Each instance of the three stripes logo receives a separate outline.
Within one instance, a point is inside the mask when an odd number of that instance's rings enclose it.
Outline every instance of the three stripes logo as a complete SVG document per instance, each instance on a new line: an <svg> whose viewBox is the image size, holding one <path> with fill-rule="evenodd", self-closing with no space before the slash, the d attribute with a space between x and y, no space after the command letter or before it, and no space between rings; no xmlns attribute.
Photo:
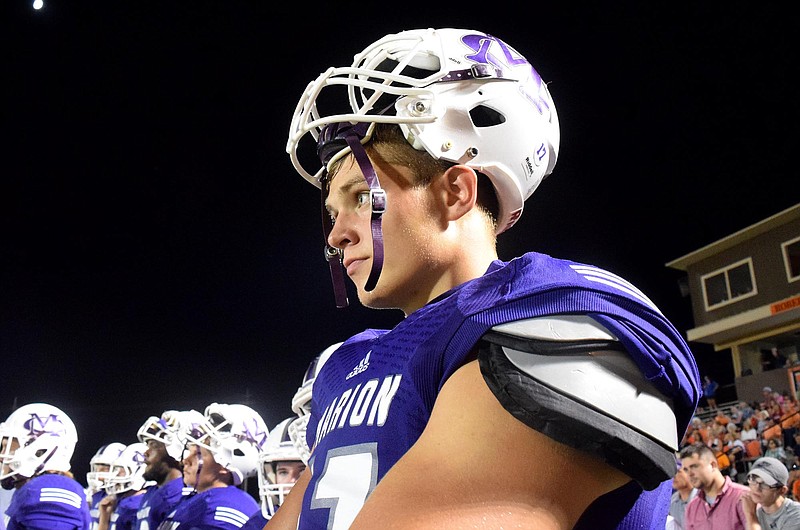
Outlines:
<svg viewBox="0 0 800 530"><path fill-rule="evenodd" d="M569 265L573 270L587 281L599 283L617 290L637 299L660 314L661 312L656 306L648 297L632 284L626 280L608 271L596 267L585 265Z"/></svg>
<svg viewBox="0 0 800 530"><path fill-rule="evenodd" d="M40 490L39 502L52 502L66 504L78 509L80 509L82 502L81 498L78 494L62 488L53 488L45 487Z"/></svg>
<svg viewBox="0 0 800 530"><path fill-rule="evenodd" d="M369 366L369 361L371 353L371 350L366 353L365 358L361 359L356 367L347 375L345 379L348 380L356 375L365 371Z"/></svg>

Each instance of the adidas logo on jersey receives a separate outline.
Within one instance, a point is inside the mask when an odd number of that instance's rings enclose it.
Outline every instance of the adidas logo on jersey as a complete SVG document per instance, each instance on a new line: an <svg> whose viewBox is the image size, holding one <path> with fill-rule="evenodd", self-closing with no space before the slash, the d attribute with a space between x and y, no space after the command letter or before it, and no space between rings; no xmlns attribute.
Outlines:
<svg viewBox="0 0 800 530"><path fill-rule="evenodd" d="M371 349L363 359L359 361L358 365L347 375L345 379L348 380L356 375L361 373L365 371L369 366L369 360L371 353Z"/></svg>

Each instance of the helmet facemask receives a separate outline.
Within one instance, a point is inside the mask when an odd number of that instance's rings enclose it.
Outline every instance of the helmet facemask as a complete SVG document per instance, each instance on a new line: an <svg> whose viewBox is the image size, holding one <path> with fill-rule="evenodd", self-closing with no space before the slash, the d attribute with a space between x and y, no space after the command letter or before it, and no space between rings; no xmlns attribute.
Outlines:
<svg viewBox="0 0 800 530"><path fill-rule="evenodd" d="M105 489L106 481L113 476L111 466L126 447L123 443L115 442L102 446L90 460L90 470L87 474L87 485L92 494L96 493Z"/></svg>
<svg viewBox="0 0 800 530"><path fill-rule="evenodd" d="M128 446L111 465L111 478L106 481L105 489L108 494L114 494L118 495L130 491L139 491L144 487L146 482L143 476L146 468L144 452L148 449L144 443L135 443Z"/></svg>
<svg viewBox="0 0 800 530"><path fill-rule="evenodd" d="M267 442L259 456L258 478L259 494L263 516L268 519L273 515L277 509L284 501L285 497L292 489L294 483L279 483L274 469L281 462L301 462L305 465L290 435L290 427L298 418L294 416L281 421L270 433Z"/></svg>
<svg viewBox="0 0 800 530"><path fill-rule="evenodd" d="M340 132L343 124L354 128L383 123L397 123L411 145L437 159L468 166L490 179L497 195L499 207L496 234L509 229L520 218L524 202L552 170L556 162L560 140L557 113L546 85L526 59L500 39L477 31L445 28L407 31L381 38L357 55L350 67L329 68L308 85L296 107L286 148L294 166L305 179L324 190L330 163L351 152L357 158L363 149L347 141L332 158L326 145L340 134L330 134L329 127ZM319 170L311 170L306 137L320 145ZM337 306L346 307L337 284L342 273L334 271L332 264L336 255L329 251L328 257L335 288ZM373 229L373 247L382 253L382 242L375 243L376 233ZM358 163L368 183L370 170ZM368 140L369 134L365 133L361 142Z"/></svg>
<svg viewBox="0 0 800 530"><path fill-rule="evenodd" d="M215 462L231 472L233 479L233 485L238 486L246 478L256 475L258 464L258 456L268 438L268 429L260 415L248 406L235 404L231 405L214 403L206 408L204 421L193 426L187 437L188 450L197 450L200 459L199 447L205 448L213 455Z"/></svg>

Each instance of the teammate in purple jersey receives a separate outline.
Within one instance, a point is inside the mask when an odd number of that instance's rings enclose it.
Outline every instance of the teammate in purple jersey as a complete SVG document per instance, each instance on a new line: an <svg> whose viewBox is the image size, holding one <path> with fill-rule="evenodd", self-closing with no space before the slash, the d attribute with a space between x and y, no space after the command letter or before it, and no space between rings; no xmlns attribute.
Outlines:
<svg viewBox="0 0 800 530"><path fill-rule="evenodd" d="M299 451L290 433L290 427L299 420L299 416L295 415L283 420L271 430L266 444L260 454L257 474L259 490L260 510L252 515L244 527L245 530L262 530L268 519L274 515L306 467Z"/></svg>
<svg viewBox="0 0 800 530"><path fill-rule="evenodd" d="M240 487L245 479L256 475L259 455L267 440L269 431L260 414L246 405L213 403L206 408L204 422L196 426L188 436L187 452L183 462L185 484L194 489L194 493L181 501L160 525L157 530L183 530L240 529L259 508L254 498Z"/></svg>
<svg viewBox="0 0 800 530"><path fill-rule="evenodd" d="M148 446L140 441L127 446L120 455L111 465L111 475L106 482L106 490L108 494L99 504L99 530L133 530L137 524L137 513L143 500L144 488L146 481L143 476L146 468L145 455Z"/></svg>
<svg viewBox="0 0 800 530"><path fill-rule="evenodd" d="M155 530L180 501L183 497L191 492L191 488L184 488L181 463L187 435L194 425L198 425L204 421L203 414L195 410L182 411L167 410L159 417L152 416L145 421L137 433L139 441L148 445L145 454L146 467L143 478L156 484L147 487L138 510L136 530Z"/></svg>
<svg viewBox="0 0 800 530"><path fill-rule="evenodd" d="M106 497L105 480L111 477L110 468L112 463L120 454L125 449L126 445L119 442L113 442L100 447L90 460L90 471L86 474L87 486L86 490L89 500L89 504L91 521L90 530L97 530L99 525L99 503Z"/></svg>
<svg viewBox="0 0 800 530"><path fill-rule="evenodd" d="M0 426L0 482L5 490L16 490L6 511L4 522L7 530L88 530L90 523L89 509L84 488L71 477L70 462L77 440L77 432L72 421L61 409L45 403L31 403L18 408Z"/></svg>
<svg viewBox="0 0 800 530"><path fill-rule="evenodd" d="M322 191L324 230L337 307L348 305L342 265L365 307L401 309L407 318L392 330L368 330L348 340L329 358L316 379L307 438L312 451L308 467L266 529L353 528L664 528L678 442L698 403L700 385L696 365L686 342L644 294L624 280L598 268L533 253L508 261L499 261L495 237L515 225L524 203L555 166L560 140L558 116L547 86L529 62L503 40L482 32L449 28L405 31L383 37L356 55L350 67L328 69L306 87L293 116L287 150L298 173ZM515 473L486 473L485 469L508 469Z"/></svg>

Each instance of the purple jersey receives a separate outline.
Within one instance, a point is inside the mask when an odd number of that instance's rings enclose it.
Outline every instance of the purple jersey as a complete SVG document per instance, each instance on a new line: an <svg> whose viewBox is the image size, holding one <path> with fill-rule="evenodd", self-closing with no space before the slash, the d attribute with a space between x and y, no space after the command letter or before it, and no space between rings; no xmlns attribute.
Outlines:
<svg viewBox="0 0 800 530"><path fill-rule="evenodd" d="M699 378L693 357L683 338L652 303L630 283L602 269L531 252L508 263L495 261L484 276L468 281L416 311L391 330L367 330L347 340L324 365L314 384L311 418L307 430L308 445L314 448L310 465L313 476L305 492L298 529L346 528L385 473L400 459L417 440L428 421L438 393L451 374L468 361L479 338L493 326L527 318L561 314L588 315L616 336L651 383L674 400L680 438L694 411L699 397ZM660 488L653 493L652 499L662 499Z"/></svg>
<svg viewBox="0 0 800 530"><path fill-rule="evenodd" d="M16 491L6 512L8 517L7 530L88 530L90 525L89 509L84 489L77 481L59 474L43 474L33 478Z"/></svg>
<svg viewBox="0 0 800 530"><path fill-rule="evenodd" d="M136 524L133 528L137 530L156 530L159 525L181 500L183 496L187 495L191 490L184 487L183 478L179 477L168 482L161 487L155 486L148 487L142 496L141 503L137 512L137 520Z"/></svg>
<svg viewBox="0 0 800 530"><path fill-rule="evenodd" d="M247 522L242 528L242 530L262 530L268 521L264 516L260 508L256 513L252 514L250 518Z"/></svg>
<svg viewBox="0 0 800 530"><path fill-rule="evenodd" d="M233 486L213 488L183 499L159 526L157 530L183 530L240 529L247 522L251 515L260 509L253 497L245 491Z"/></svg>
<svg viewBox="0 0 800 530"><path fill-rule="evenodd" d="M100 502L106 495L106 490L101 490L96 492L92 495L89 503L90 511L90 516L91 520L90 525L90 530L97 530L99 526L99 511L98 506Z"/></svg>
<svg viewBox="0 0 800 530"><path fill-rule="evenodd" d="M119 501L114 511L111 515L110 521L109 530L132 530L136 528L137 524L137 513L143 500L143 494L138 495L131 495L124 498Z"/></svg>

